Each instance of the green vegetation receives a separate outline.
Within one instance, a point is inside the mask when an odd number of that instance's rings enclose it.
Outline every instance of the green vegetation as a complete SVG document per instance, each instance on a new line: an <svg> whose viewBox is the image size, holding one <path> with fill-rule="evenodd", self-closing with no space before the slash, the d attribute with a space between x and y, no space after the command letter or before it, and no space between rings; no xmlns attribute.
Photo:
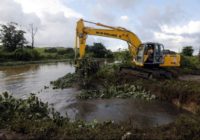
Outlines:
<svg viewBox="0 0 200 140"><path fill-rule="evenodd" d="M94 44L90 46L88 44L86 47L86 53L87 51L86 56L88 56L96 58L113 58L113 54L110 50L106 49L106 47L101 43L94 43Z"/></svg>
<svg viewBox="0 0 200 140"><path fill-rule="evenodd" d="M188 56L192 56L194 51L194 50L192 46L185 46L184 48L183 46L182 53L183 55Z"/></svg>
<svg viewBox="0 0 200 140"><path fill-rule="evenodd" d="M9 65L12 61L14 65L16 62L17 61L36 61L56 59L70 59L74 58L74 52L73 48L64 48L60 47L50 48L35 48L28 46L30 45L25 45L28 43L24 37L25 31L21 30L17 23L10 23L6 25L1 25L0 35L0 39L2 43L2 46L0 46L0 59L1 65L7 65L9 62Z"/></svg>
<svg viewBox="0 0 200 140"><path fill-rule="evenodd" d="M74 52L73 48L37 48L19 48L12 52L6 51L2 46L0 49L0 59L1 65L6 65L13 62L14 64L18 64L16 63L22 61L24 62L37 61L57 60L70 59L74 58ZM55 52L51 52L47 51L50 49L51 51L51 49L56 50Z"/></svg>
<svg viewBox="0 0 200 140"><path fill-rule="evenodd" d="M177 69L178 73L181 74L198 74L199 76L200 72L200 62L198 57L196 56L186 56L182 55L181 58L181 65L180 69Z"/></svg>
<svg viewBox="0 0 200 140"><path fill-rule="evenodd" d="M96 121L90 122L88 123L83 121L77 120L73 122L69 121L69 117L63 117L57 112L46 103L41 102L34 94L31 94L29 98L25 99L17 99L13 97L7 93L0 94L0 112L1 110L0 119L0 130L8 130L15 133L20 134L20 139L102 139L141 139L147 140L152 139L177 139L186 140L188 139L195 140L199 139L200 135L200 119L199 115L185 115L180 117L173 123L167 125L150 128L139 128L135 127L134 123L130 121L127 122L115 123L111 121L100 123ZM17 135L12 137L15 139L18 139ZM11 135L16 135L12 133ZM7 135L4 136L7 137Z"/></svg>
<svg viewBox="0 0 200 140"><path fill-rule="evenodd" d="M138 98L146 100L151 100L155 99L155 95L151 95L150 93L146 91L140 86L130 85L126 84L122 85L111 85L107 84L110 86L104 85L105 87L100 89L94 90L86 90L81 93L77 96L80 99L89 99L102 98L100 99L109 98L114 98L112 97L119 98Z"/></svg>
<svg viewBox="0 0 200 140"><path fill-rule="evenodd" d="M63 77L58 79L59 80L53 81L51 81L51 83L54 87L53 86L54 89L61 88L61 89L66 88L72 87L77 81L77 75L69 73L67 74Z"/></svg>
<svg viewBox="0 0 200 140"><path fill-rule="evenodd" d="M200 48L198 53L199 63L200 61Z"/></svg>
<svg viewBox="0 0 200 140"><path fill-rule="evenodd" d="M121 50L114 52L114 58L119 61L123 61L121 63L123 64L131 61L132 59L131 55L129 51L130 50L125 49L127 50Z"/></svg>
<svg viewBox="0 0 200 140"><path fill-rule="evenodd" d="M7 25L1 25L0 34L0 39L3 45L3 46L6 50L11 52L16 50L18 48L23 48L27 42L24 36L25 32L25 31L18 29L16 28L19 28L17 23L10 23Z"/></svg>
<svg viewBox="0 0 200 140"><path fill-rule="evenodd" d="M147 100L150 100L155 99L155 96L151 94L147 91L141 86L137 86L132 84L126 83L120 83L118 78L119 78L117 74L118 65L109 65L111 66L106 66L102 68L96 73L95 73L91 76L87 76L89 75L85 73L89 71L88 70L86 66L86 70L80 73L76 73L72 74L70 73L59 79L55 81L52 81L51 84L53 84L54 88L61 88L61 89L70 87L74 86L79 87L82 91L77 97L77 98L82 99L105 98L114 98L112 97L121 98L139 98Z"/></svg>
<svg viewBox="0 0 200 140"><path fill-rule="evenodd" d="M47 48L36 48L37 51L41 54L41 58L44 59L73 59L74 57L74 49L72 48L54 47L49 47Z"/></svg>

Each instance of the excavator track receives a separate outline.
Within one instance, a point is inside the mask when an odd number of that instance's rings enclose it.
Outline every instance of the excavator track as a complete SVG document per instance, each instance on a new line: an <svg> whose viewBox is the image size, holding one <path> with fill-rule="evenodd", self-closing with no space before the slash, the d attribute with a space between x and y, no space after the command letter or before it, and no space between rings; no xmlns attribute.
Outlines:
<svg viewBox="0 0 200 140"><path fill-rule="evenodd" d="M133 67L120 67L120 73L127 74L130 76L132 76L148 79L169 79L176 78L175 74L171 71L163 68L149 68L137 67L131 66Z"/></svg>

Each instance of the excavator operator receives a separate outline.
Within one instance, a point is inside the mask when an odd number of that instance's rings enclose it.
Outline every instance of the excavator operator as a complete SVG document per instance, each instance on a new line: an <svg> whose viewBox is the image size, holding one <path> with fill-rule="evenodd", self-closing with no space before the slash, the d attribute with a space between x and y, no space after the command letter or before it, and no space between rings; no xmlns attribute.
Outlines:
<svg viewBox="0 0 200 140"><path fill-rule="evenodd" d="M148 63L152 63L153 62L154 54L154 50L153 46L150 46L147 51L147 55L148 57L147 61Z"/></svg>

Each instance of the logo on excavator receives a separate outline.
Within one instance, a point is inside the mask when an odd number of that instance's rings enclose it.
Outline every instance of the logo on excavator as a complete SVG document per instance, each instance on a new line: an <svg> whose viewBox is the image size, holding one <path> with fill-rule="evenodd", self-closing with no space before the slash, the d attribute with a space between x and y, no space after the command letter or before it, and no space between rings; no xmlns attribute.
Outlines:
<svg viewBox="0 0 200 140"><path fill-rule="evenodd" d="M116 34L112 34L103 32L96 32L96 34L109 36L117 37L117 35Z"/></svg>

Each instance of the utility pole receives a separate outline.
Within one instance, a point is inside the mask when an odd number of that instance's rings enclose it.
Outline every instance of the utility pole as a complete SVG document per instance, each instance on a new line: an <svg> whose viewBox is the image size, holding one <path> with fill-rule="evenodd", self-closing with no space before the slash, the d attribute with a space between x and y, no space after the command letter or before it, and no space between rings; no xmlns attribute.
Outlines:
<svg viewBox="0 0 200 140"><path fill-rule="evenodd" d="M35 38L36 32L37 34L38 28L33 26L35 25L34 24L30 24L29 27L28 31L30 32L31 36L31 48L34 48Z"/></svg>

